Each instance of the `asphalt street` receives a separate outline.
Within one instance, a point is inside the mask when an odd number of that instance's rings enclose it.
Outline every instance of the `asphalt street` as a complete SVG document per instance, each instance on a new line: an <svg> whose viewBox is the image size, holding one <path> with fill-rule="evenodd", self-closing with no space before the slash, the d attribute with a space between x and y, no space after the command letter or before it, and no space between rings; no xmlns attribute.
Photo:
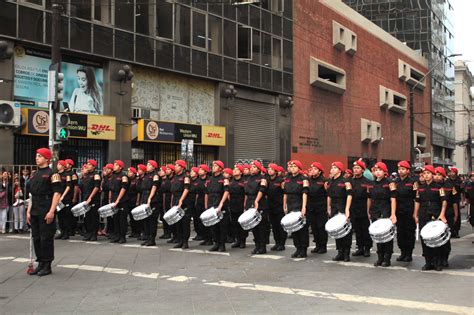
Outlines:
<svg viewBox="0 0 474 315"><path fill-rule="evenodd" d="M0 237L0 314L22 314L26 313L47 314L83 313L104 314L130 313L139 314L252 314L329 314L333 313L396 314L404 313L415 314L474 314L473 290L474 276L474 234L469 224L463 223L462 238L452 240L453 249L449 268L439 272L434 271L424 272L420 270L424 262L419 241L416 246L414 261L410 263L397 263L395 254L390 268L372 267L376 257L373 251L370 258L353 257L350 263L330 261L335 254L334 240L330 241L328 253L321 255L311 254L305 259L293 259L289 258L294 249L290 244L284 252L270 252L266 255L251 256L251 236L246 249L230 249L225 253L206 252L207 247L199 246L197 242L190 242L190 250L175 249L164 241L160 240L156 247L140 247L138 241L130 238L126 244L111 244L104 238L98 242L82 242L78 236L70 240L55 241L56 251L53 274L43 278L26 275L29 253L29 235L4 235Z"/></svg>

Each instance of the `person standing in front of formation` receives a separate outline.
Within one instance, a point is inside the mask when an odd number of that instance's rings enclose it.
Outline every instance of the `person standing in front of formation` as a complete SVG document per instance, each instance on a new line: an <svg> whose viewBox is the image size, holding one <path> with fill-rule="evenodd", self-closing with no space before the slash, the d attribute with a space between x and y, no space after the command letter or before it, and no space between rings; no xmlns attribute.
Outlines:
<svg viewBox="0 0 474 315"><path fill-rule="evenodd" d="M331 169L330 174L331 178L327 183L327 194L328 192L327 206L328 216L332 217L339 213L344 214L349 221L350 219L350 209L352 201L352 187L350 182L344 179L342 173L345 168L343 162L336 161L331 164ZM335 261L343 261L347 262L350 261L350 250L352 242L352 233L350 233L346 236L336 240L336 247L338 254L332 259Z"/></svg>
<svg viewBox="0 0 474 315"><path fill-rule="evenodd" d="M470 174L469 180L467 182L465 186L465 195L466 201L469 207L468 212L469 223L474 227L474 172L473 170Z"/></svg>
<svg viewBox="0 0 474 315"><path fill-rule="evenodd" d="M369 211L370 219L374 222L378 220L387 218L391 219L392 223L396 224L397 220L396 213L396 196L397 198L396 184L387 179L388 169L385 163L381 162L377 162L374 167L375 167L374 174L376 178L369 189ZM391 241L377 244L377 250L378 258L374 265L375 266L389 267L391 264L391 258L393 251L393 239Z"/></svg>
<svg viewBox="0 0 474 315"><path fill-rule="evenodd" d="M212 207L217 208L217 212L222 212L223 218L220 222L211 227L211 230L214 243L213 247L210 248L210 251L226 252L225 244L227 237L227 233L229 218L228 208L229 186L229 181L224 179L223 173L224 165L222 161L217 160L212 162L212 174L206 183L205 206L206 210Z"/></svg>
<svg viewBox="0 0 474 315"><path fill-rule="evenodd" d="M267 179L268 183L267 197L268 203L268 213L275 244L271 249L273 251L281 251L285 250L285 246L287 235L281 224L281 220L285 214L283 208L283 185L284 179L278 175L279 166L271 162L268 166L267 171L268 175Z"/></svg>
<svg viewBox="0 0 474 315"><path fill-rule="evenodd" d="M85 214L84 223L86 232L84 236L83 240L88 241L97 241L97 234L99 227L99 217L98 210L100 203L100 191L101 179L100 175L96 171L97 163L95 160L89 159L86 166L87 171L82 178L80 183L80 187L82 200L86 202L86 204L90 206L90 210Z"/></svg>
<svg viewBox="0 0 474 315"><path fill-rule="evenodd" d="M396 259L397 261L410 262L412 261L412 253L415 245L416 231L416 224L413 217L414 207L414 202L418 185L414 179L410 176L411 164L407 161L400 161L398 164L398 177L395 181L397 188L397 208L396 212L397 218L397 243L402 254Z"/></svg>
<svg viewBox="0 0 474 315"><path fill-rule="evenodd" d="M41 148L36 151L36 164L38 169L34 176L30 179L30 192L32 196L32 200L28 207L27 216L27 222L31 225L33 242L38 265L30 275L46 276L52 273L51 264L54 259L54 236L56 231L55 212L61 196L61 179L59 174L53 172L48 166L52 155L50 150L46 148Z"/></svg>
<svg viewBox="0 0 474 315"><path fill-rule="evenodd" d="M353 230L355 230L357 250L351 254L354 256L359 256L370 257L370 250L372 246L372 241L368 231L370 223L368 215L368 194L371 183L363 174L366 168L365 164L362 160L358 160L353 163L353 176L350 180L352 188L352 201L350 211Z"/></svg>
<svg viewBox="0 0 474 315"><path fill-rule="evenodd" d="M291 212L300 211L302 216L306 218L307 212L307 196L309 185L309 181L300 173L302 169L302 163L297 160L288 161L289 175L283 182L283 209L285 214ZM304 226L299 230L292 233L293 240L296 251L290 256L293 258L303 258L307 257L307 249L309 246L309 237L308 226L311 223L307 220Z"/></svg>
<svg viewBox="0 0 474 315"><path fill-rule="evenodd" d="M436 172L434 167L431 165L426 165L422 173L424 182L420 184L416 194L414 217L416 223L419 224L420 232L427 223L436 220L442 220L445 224L447 221L445 216L447 204L445 193L443 188L439 183L434 182L433 177ZM427 246L421 237L422 248L425 259L425 264L422 268L422 270L430 270L434 269L438 271L442 271L441 259L442 247L432 248Z"/></svg>
<svg viewBox="0 0 474 315"><path fill-rule="evenodd" d="M144 234L146 238L141 244L141 246L156 246L156 240L159 211L157 202L158 200L157 192L161 184L161 179L155 170L159 167L158 166L157 162L153 160L148 160L146 167L147 167L147 171L143 178L141 185L141 192L140 196L141 200L141 204L147 204L152 211L151 215L144 219Z"/></svg>
<svg viewBox="0 0 474 315"><path fill-rule="evenodd" d="M242 165L235 165L233 172L233 178L229 184L229 208L231 220L231 229L233 237L236 239L235 243L230 246L233 248L246 248L246 239L248 235L248 232L244 230L238 222L238 218L242 215L244 210L245 192L245 185L244 180L242 174L244 169Z"/></svg>
<svg viewBox="0 0 474 315"><path fill-rule="evenodd" d="M127 210L128 196L127 192L130 186L130 182L127 174L123 172L124 162L120 160L115 160L113 166L113 172L111 176L110 185L110 200L114 207L118 210L113 216L114 225L115 233L115 237L109 242L114 243L119 243L121 244L126 243L126 235L128 226L127 221Z"/></svg>
<svg viewBox="0 0 474 315"><path fill-rule="evenodd" d="M312 216L311 223L311 230L316 244L315 248L311 251L312 253L323 254L327 252L328 235L325 229L325 225L328 219L327 208L327 193L325 187L324 168L322 164L318 162L313 162L309 171L309 177L308 179L309 183L308 192L308 216Z"/></svg>

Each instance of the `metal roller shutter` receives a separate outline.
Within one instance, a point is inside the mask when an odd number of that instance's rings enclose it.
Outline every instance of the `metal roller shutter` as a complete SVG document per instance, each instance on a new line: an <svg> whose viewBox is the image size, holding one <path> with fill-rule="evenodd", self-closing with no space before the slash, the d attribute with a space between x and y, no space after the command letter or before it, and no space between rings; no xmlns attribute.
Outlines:
<svg viewBox="0 0 474 315"><path fill-rule="evenodd" d="M234 144L235 142L234 154L235 162L258 159L266 163L272 161L276 161L279 143L277 139L276 106L272 104L250 101L242 99L235 99L234 126Z"/></svg>

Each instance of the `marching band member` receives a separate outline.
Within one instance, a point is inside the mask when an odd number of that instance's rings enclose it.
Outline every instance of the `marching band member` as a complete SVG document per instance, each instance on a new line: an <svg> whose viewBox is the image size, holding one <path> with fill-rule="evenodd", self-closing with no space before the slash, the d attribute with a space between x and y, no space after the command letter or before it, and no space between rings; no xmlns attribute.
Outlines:
<svg viewBox="0 0 474 315"><path fill-rule="evenodd" d="M163 183L162 187L164 202L164 212L168 211L172 205L172 195L170 189L172 180L174 176L175 169L175 165L171 164L167 164L165 172L167 176ZM168 224L168 229L170 232L170 236L166 235L162 237L167 236L167 238L171 238L166 243L178 243L176 232L176 225L170 226ZM163 221L164 226L168 222Z"/></svg>
<svg viewBox="0 0 474 315"><path fill-rule="evenodd" d="M142 164L137 164L137 174L134 180L130 173L131 169L129 167L129 178L131 183L128 191L130 195L129 202L130 200L129 207L131 211L136 206L140 205L141 197L140 198L141 192L141 187L146 171L146 165ZM130 211L131 233L130 237L134 237L140 240L144 240L142 239L143 227L143 220L135 221ZM132 193L135 193L135 197L133 197Z"/></svg>
<svg viewBox="0 0 474 315"><path fill-rule="evenodd" d="M284 230L281 224L281 220L285 214L283 208L283 183L284 179L278 175L279 166L273 163L269 163L267 171L268 175L267 179L268 185L267 195L268 205L268 211L269 221L271 225L271 228L275 242L275 245L270 249L273 251L280 251L285 250L285 245L287 237L287 234Z"/></svg>
<svg viewBox="0 0 474 315"><path fill-rule="evenodd" d="M128 176L123 171L124 166L124 162L120 160L115 160L113 166L113 172L111 176L110 185L109 199L114 206L114 208L118 208L118 211L112 216L114 223L114 236L110 242L113 243L126 243L126 235L128 226L127 223L127 207L128 197L127 192L130 184Z"/></svg>
<svg viewBox="0 0 474 315"><path fill-rule="evenodd" d="M158 208L158 212L161 223L162 221L163 230L163 234L158 239L167 239L171 238L171 232L170 227L164 218L164 213L171 207L165 199L165 189L169 189L167 181L167 166L162 166L156 169L157 173L159 177L159 181L154 183L160 183L155 194L156 204ZM165 205L165 201L167 202Z"/></svg>
<svg viewBox="0 0 474 315"><path fill-rule="evenodd" d="M208 245L213 245L212 238L212 233L210 228L203 225L202 221L200 219L200 215L206 210L205 206L206 184L208 180L208 175L210 172L210 168L204 164L200 164L198 173L199 177L197 180L197 190L196 213L196 219L199 229L195 231L198 233L196 240L203 240L199 245L210 246Z"/></svg>
<svg viewBox="0 0 474 315"><path fill-rule="evenodd" d="M146 165L147 171L142 180L140 187L141 192L140 195L141 200L140 204L146 204L150 207L152 211L151 215L144 219L144 234L147 239L142 242L141 246L156 246L157 224L159 213L159 207L157 202L158 198L157 193L158 188L161 183L161 179L156 172L158 165L156 161L152 160L148 160Z"/></svg>
<svg viewBox="0 0 474 315"><path fill-rule="evenodd" d="M174 248L181 248L185 249L189 248L188 243L190 232L190 220L192 213L191 214L192 209L189 205L189 200L187 197L190 191L191 181L190 177L186 175L186 162L183 160L177 160L175 163L175 174L171 181L170 191L172 195L172 200L171 202L172 206L177 206L183 209L185 213L182 219L172 226L175 226L176 236L178 241Z"/></svg>
<svg viewBox="0 0 474 315"><path fill-rule="evenodd" d="M100 191L101 179L100 174L96 172L97 162L91 159L87 161L86 168L87 172L81 180L80 185L81 194L82 200L86 202L91 208L85 215L84 222L86 233L83 240L88 241L97 241L97 234L99 227L99 218L98 209L100 205Z"/></svg>
<svg viewBox="0 0 474 315"><path fill-rule="evenodd" d="M455 230L455 223L459 214L458 213L457 203L459 194L453 181L446 179L446 170L442 167L435 167L435 174L433 180L442 186L445 194L445 198L447 203L446 207L445 216L450 230ZM451 244L449 239L446 244L442 246L440 253L440 265L445 268L449 266L448 261L451 250Z"/></svg>
<svg viewBox="0 0 474 315"><path fill-rule="evenodd" d="M325 229L325 225L328 219L327 210L327 193L325 187L324 168L320 162L313 162L309 171L309 175L308 182L309 180L308 195L308 212L307 216L311 216L311 228L316 246L311 252L314 253L323 254L327 252L328 235Z"/></svg>
<svg viewBox="0 0 474 315"><path fill-rule="evenodd" d="M71 159L66 159L65 161L67 165L66 168L66 172L67 176L70 176L71 180L71 191L69 192L70 196L68 196L70 199L68 210L70 214L69 219L69 226L68 228L69 236L74 236L77 224L77 218L72 215L71 208L77 204L79 194L78 181L78 177L75 171L72 169L74 165L74 161Z"/></svg>
<svg viewBox="0 0 474 315"><path fill-rule="evenodd" d="M458 169L454 167L450 167L449 170L448 177L446 181L450 182L454 189L453 192L456 192L455 197L451 200L452 208L450 211L449 206L449 200L448 202L448 206L449 214L447 211L447 217L448 223L452 232L452 238L460 238L459 233L461 226L461 222L459 212L460 214L460 210L461 200L464 194L464 185L461 179L458 175Z"/></svg>
<svg viewBox="0 0 474 315"><path fill-rule="evenodd" d="M246 248L246 237L248 236L248 232L244 230L239 223L238 219L244 211L245 191L245 183L243 178L243 174L244 168L242 165L235 165L233 172L233 179L229 183L229 208L231 220L231 228L232 234L236 241L231 246L231 248Z"/></svg>
<svg viewBox="0 0 474 315"><path fill-rule="evenodd" d="M59 202L63 203L64 207L57 213L58 221L60 232L54 239L62 239L66 240L69 239L72 213L71 212L71 208L73 193L74 193L72 179L68 172L66 171L67 165L66 161L60 159L57 164L58 175L59 174L61 178L61 196Z"/></svg>

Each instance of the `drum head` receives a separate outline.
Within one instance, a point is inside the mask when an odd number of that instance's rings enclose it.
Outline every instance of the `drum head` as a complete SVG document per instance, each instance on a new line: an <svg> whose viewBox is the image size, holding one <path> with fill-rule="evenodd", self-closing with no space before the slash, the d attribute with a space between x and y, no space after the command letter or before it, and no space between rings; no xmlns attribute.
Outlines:
<svg viewBox="0 0 474 315"><path fill-rule="evenodd" d="M245 211L239 216L238 221L240 223L244 222L244 223L250 220L255 217L256 213L256 209L255 209L252 208Z"/></svg>
<svg viewBox="0 0 474 315"><path fill-rule="evenodd" d="M379 219L375 221L369 226L369 233L375 235L383 234L389 231L393 226L393 224L391 220L389 219Z"/></svg>
<svg viewBox="0 0 474 315"><path fill-rule="evenodd" d="M302 218L302 215L300 211L296 212L290 212L283 217L281 221L281 224L284 225L293 224Z"/></svg>
<svg viewBox="0 0 474 315"><path fill-rule="evenodd" d="M443 234L446 230L447 226L444 222L440 221L433 221L428 223L422 228L420 232L420 236L424 239L431 239L436 238Z"/></svg>
<svg viewBox="0 0 474 315"><path fill-rule="evenodd" d="M342 214L338 214L332 218L328 220L325 226L326 231L333 231L337 230L341 228L346 224L347 220L346 216Z"/></svg>

